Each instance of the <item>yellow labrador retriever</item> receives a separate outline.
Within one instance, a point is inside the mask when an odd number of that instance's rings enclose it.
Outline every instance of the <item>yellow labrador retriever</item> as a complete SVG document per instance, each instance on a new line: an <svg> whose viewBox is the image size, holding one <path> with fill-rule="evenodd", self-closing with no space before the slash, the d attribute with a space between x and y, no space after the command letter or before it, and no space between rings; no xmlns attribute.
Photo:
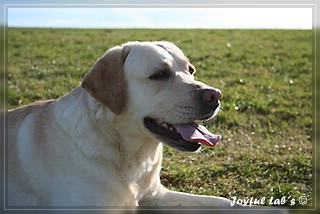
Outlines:
<svg viewBox="0 0 320 214"><path fill-rule="evenodd" d="M179 150L192 152L199 150L202 143L213 147L221 136L212 134L206 128L194 122L211 118L217 114L220 105L221 91L194 79L195 69L178 47L168 42L130 42L121 46L117 46L107 51L96 63L84 78L82 84L70 93L56 100L43 101L9 111L8 116L8 206L136 206L140 205L149 206L193 206L201 205L216 206L230 206L231 201L222 197L204 196L170 191L161 185L159 175L161 167L163 142Z"/></svg>

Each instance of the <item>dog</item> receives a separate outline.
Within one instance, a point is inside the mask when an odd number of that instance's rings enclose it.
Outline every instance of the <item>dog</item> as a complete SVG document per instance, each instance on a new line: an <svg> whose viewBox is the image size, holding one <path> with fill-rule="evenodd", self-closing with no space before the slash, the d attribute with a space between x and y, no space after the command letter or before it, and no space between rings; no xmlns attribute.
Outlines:
<svg viewBox="0 0 320 214"><path fill-rule="evenodd" d="M203 125L198 125L195 121L207 120L215 116L220 111L221 91L194 79L195 68L179 48L171 42L162 41L158 42L130 42L109 49L95 64L85 76L81 84L68 94L56 100L41 101L9 111L7 115L8 128L7 157L8 170L7 187L7 206L168 206L231 206L231 200L221 197L197 195L168 190L161 184L159 175L161 167L163 143L182 151L194 152L200 149L201 145L214 146L222 137L211 133Z"/></svg>

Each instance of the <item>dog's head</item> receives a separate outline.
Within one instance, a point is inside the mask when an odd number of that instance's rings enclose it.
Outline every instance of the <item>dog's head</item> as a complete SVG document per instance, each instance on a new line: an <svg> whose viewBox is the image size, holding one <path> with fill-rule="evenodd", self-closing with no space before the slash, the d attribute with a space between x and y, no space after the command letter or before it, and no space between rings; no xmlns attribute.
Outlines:
<svg viewBox="0 0 320 214"><path fill-rule="evenodd" d="M82 85L92 96L105 105L113 112L117 115L125 114L130 116L132 120L136 121L146 133L175 148L185 151L195 151L199 149L202 143L209 145L214 145L221 137L212 134L202 126L196 124L195 121L210 119L216 115L220 107L221 91L216 89L194 79L195 68L189 61L178 47L169 42L131 42L111 49L104 54L97 62L89 73L84 78Z"/></svg>

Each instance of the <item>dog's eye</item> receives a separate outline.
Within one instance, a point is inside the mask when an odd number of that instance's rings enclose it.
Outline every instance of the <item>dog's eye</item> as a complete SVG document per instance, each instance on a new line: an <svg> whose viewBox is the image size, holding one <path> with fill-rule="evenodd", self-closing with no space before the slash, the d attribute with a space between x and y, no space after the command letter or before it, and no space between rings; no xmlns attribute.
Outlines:
<svg viewBox="0 0 320 214"><path fill-rule="evenodd" d="M149 78L150 80L154 80L161 81L166 80L170 78L171 74L170 70L160 70L150 76Z"/></svg>
<svg viewBox="0 0 320 214"><path fill-rule="evenodd" d="M194 73L196 72L194 67L192 66L188 66L189 73L192 75L196 74Z"/></svg>

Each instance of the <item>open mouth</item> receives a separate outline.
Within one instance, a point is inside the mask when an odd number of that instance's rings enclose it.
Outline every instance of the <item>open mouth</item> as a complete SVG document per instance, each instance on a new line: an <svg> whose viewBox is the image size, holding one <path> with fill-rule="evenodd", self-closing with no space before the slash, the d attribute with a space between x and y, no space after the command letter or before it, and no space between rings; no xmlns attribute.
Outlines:
<svg viewBox="0 0 320 214"><path fill-rule="evenodd" d="M194 122L185 124L171 124L164 121L159 120L148 117L144 119L144 124L147 129L154 134L156 138L172 147L182 151L188 151L193 152L199 150L202 144L210 146L214 146L221 138L221 136L213 134L205 128L205 127Z"/></svg>

